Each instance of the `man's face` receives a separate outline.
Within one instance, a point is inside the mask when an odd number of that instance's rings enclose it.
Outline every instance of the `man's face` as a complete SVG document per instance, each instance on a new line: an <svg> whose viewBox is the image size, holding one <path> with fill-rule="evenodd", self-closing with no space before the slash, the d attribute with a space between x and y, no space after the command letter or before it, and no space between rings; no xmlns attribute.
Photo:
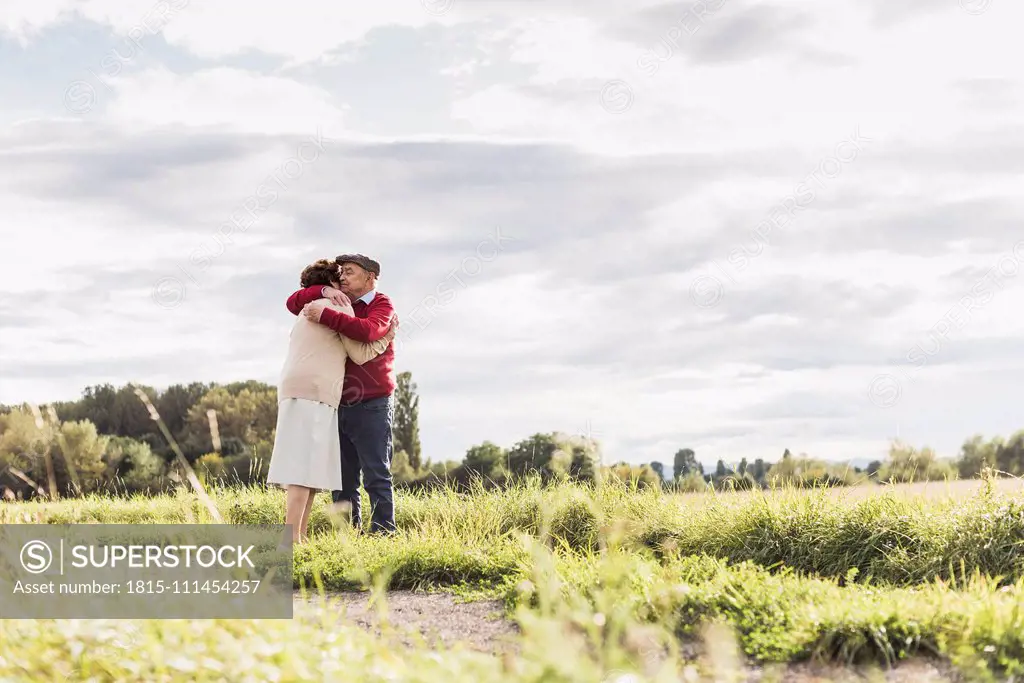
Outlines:
<svg viewBox="0 0 1024 683"><path fill-rule="evenodd" d="M361 296L373 288L372 279L372 274L367 271L357 264L351 263L344 263L339 267L340 277L340 288L345 294L350 295Z"/></svg>

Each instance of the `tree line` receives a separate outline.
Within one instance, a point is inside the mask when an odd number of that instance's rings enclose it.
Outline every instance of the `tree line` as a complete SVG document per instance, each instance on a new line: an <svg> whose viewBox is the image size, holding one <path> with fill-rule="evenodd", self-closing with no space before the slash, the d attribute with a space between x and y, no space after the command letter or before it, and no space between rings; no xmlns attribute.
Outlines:
<svg viewBox="0 0 1024 683"><path fill-rule="evenodd" d="M277 413L276 387L256 380L224 384L204 383L176 384L159 391L151 386L106 384L87 387L77 401L58 402L45 407L0 405L0 493L6 498L70 496L92 493L160 493L174 488L185 476L174 448L204 481L243 485L264 485L274 442ZM777 462L741 460L730 465L720 459L713 470L706 472L693 449L681 448L674 454L670 471L659 460L641 465L620 462L606 465L597 440L558 432L533 434L506 448L489 441L470 447L461 459L424 460L419 437L419 395L410 372L399 373L395 397L393 476L397 486L417 489L435 486L504 486L523 477L535 476L546 482L569 480L588 483L611 477L643 487L653 486L678 491L763 488L778 485L811 486L974 478L987 469L1024 476L1024 430L1006 439L975 436L965 442L957 458L940 459L930 447L919 449L894 441L887 457L860 468L785 451ZM142 391L149 406L137 394Z"/></svg>

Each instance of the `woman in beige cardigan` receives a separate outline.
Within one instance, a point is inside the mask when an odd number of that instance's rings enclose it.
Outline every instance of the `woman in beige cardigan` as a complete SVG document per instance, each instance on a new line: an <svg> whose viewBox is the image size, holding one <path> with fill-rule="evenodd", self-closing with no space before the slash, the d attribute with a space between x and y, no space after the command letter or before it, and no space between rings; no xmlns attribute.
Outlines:
<svg viewBox="0 0 1024 683"><path fill-rule="evenodd" d="M278 412L275 442L268 473L268 483L278 484L286 489L285 525L291 525L293 544L306 541L309 516L317 490L338 490L342 489L338 411L348 360L362 365L382 353L395 336L397 328L394 324L386 336L373 343L358 342L298 315L292 328L287 354L278 385ZM319 260L303 270L300 279L302 288L320 285L339 288L338 265L332 261ZM352 305L328 303L328 307L354 316Z"/></svg>

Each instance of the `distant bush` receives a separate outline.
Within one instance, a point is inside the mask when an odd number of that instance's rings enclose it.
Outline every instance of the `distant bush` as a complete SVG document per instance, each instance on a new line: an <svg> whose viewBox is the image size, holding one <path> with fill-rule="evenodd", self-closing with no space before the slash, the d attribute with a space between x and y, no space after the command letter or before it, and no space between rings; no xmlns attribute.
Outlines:
<svg viewBox="0 0 1024 683"><path fill-rule="evenodd" d="M608 477L613 477L624 484L633 485L641 489L651 487L660 489L662 484L661 478L650 465L633 465L626 463L619 463L611 467L603 468L602 473Z"/></svg>
<svg viewBox="0 0 1024 683"><path fill-rule="evenodd" d="M741 491L752 490L756 488L760 488L760 486L750 473L745 473L742 475L732 475L725 478L722 483L723 490L730 490Z"/></svg>
<svg viewBox="0 0 1024 683"><path fill-rule="evenodd" d="M708 490L709 484L703 475L700 472L692 471L681 477L674 482L673 486L676 491L683 492L704 492Z"/></svg>
<svg viewBox="0 0 1024 683"><path fill-rule="evenodd" d="M168 484L166 477L166 464L162 457L152 451L149 444L125 437L112 437L109 442L106 454L108 478L112 479L128 493L159 492L165 490Z"/></svg>
<svg viewBox="0 0 1024 683"><path fill-rule="evenodd" d="M770 486L785 486L806 487L839 486L854 485L868 480L867 475L857 472L847 465L811 458L805 455L793 456L787 451L781 460L770 467L765 478Z"/></svg>
<svg viewBox="0 0 1024 683"><path fill-rule="evenodd" d="M208 481L218 481L223 479L226 471L225 458L218 453L208 453L199 457L195 463L195 470L200 477Z"/></svg>
<svg viewBox="0 0 1024 683"><path fill-rule="evenodd" d="M934 451L930 448L926 447L920 450L897 441L891 445L888 459L884 462L877 475L880 481L888 483L908 483L916 481L940 481L956 478L957 471L953 463L938 460Z"/></svg>

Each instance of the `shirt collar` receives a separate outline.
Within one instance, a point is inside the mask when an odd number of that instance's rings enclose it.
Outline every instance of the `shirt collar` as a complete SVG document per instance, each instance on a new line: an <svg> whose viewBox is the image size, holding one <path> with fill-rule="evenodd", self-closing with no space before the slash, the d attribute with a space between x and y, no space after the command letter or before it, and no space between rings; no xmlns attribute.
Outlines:
<svg viewBox="0 0 1024 683"><path fill-rule="evenodd" d="M372 302L376 295L375 289L371 290L362 296L355 300L360 301L368 305Z"/></svg>

